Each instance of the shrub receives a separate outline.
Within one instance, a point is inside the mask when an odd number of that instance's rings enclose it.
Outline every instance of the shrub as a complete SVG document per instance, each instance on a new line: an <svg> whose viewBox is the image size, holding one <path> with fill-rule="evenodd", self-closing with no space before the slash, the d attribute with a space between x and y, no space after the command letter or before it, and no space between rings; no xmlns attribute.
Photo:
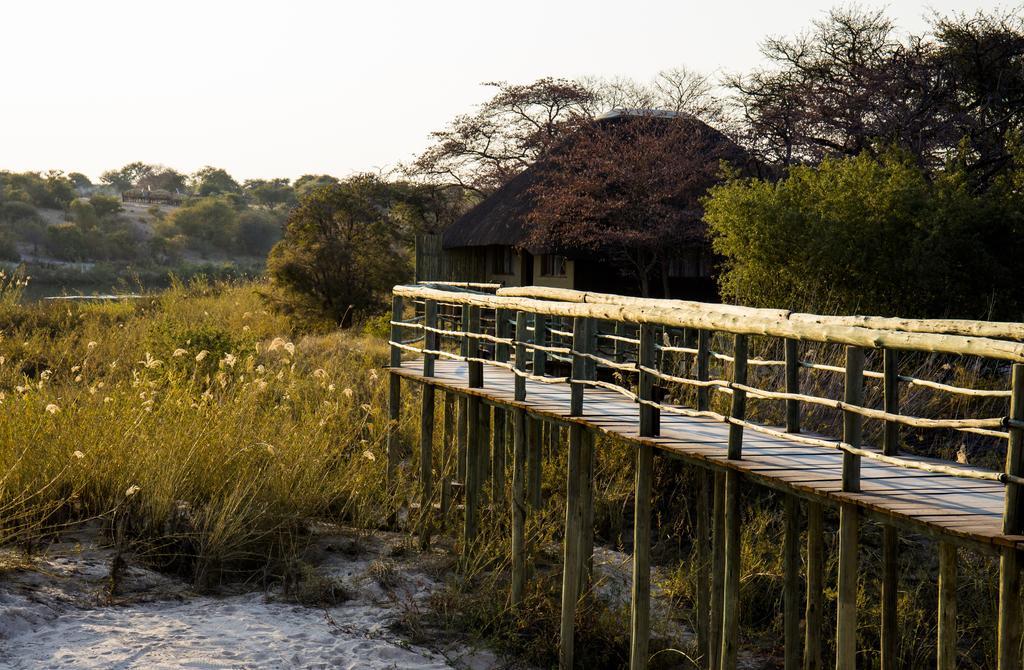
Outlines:
<svg viewBox="0 0 1024 670"><path fill-rule="evenodd" d="M224 250L230 249L235 239L238 223L238 217L234 208L219 198L203 198L188 206L176 210L165 219L162 230L172 230L189 238L191 246L198 248L214 248Z"/></svg>
<svg viewBox="0 0 1024 670"><path fill-rule="evenodd" d="M1008 250L1019 247L1024 233L1013 189L973 194L955 165L933 182L905 154L893 151L876 158L864 154L853 158L826 160L818 167L795 167L779 182L735 179L712 190L704 205L715 251L725 258L720 277L723 296L744 304L785 308L911 316L985 317L995 314L1017 318L1023 301L1016 280L1023 263Z"/></svg>
<svg viewBox="0 0 1024 670"><path fill-rule="evenodd" d="M245 211L238 217L237 238L237 247L244 253L256 256L265 256L281 237L281 224L278 218L269 212L261 211Z"/></svg>

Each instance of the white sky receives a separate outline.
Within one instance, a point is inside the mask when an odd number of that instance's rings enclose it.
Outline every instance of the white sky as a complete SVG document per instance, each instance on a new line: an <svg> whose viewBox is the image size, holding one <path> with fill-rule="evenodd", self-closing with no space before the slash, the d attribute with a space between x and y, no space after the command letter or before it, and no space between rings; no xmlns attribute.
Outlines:
<svg viewBox="0 0 1024 670"><path fill-rule="evenodd" d="M429 143L429 133L488 97L480 82L500 79L524 83L543 76L621 75L645 80L661 69L682 65L705 72L746 71L760 63L758 44L766 35L796 34L835 3L804 0L725 1L483 0L231 1L63 1L5 2L0 14L0 169L82 171L91 177L134 160L165 164L187 173L207 164L224 167L237 178L296 177L306 173L345 174L385 168L412 157ZM975 0L896 0L885 5L904 32L922 32L931 9L943 12L995 7Z"/></svg>

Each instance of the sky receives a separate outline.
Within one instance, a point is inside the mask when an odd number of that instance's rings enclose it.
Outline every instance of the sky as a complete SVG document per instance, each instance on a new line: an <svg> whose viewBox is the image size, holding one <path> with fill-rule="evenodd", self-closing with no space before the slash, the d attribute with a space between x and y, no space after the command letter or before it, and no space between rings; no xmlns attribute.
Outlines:
<svg viewBox="0 0 1024 670"><path fill-rule="evenodd" d="M490 91L480 83L497 80L524 83L543 77L621 76L647 80L660 70L682 65L705 73L744 72L763 64L757 45L767 36L797 34L836 3L801 0L760 1L520 0L509 2L446 0L226 1L60 1L6 2L2 12L0 120L0 169L80 171L91 177L134 160L167 165L187 174L205 165L223 167L239 179L388 170L429 146L431 133L487 99ZM991 10L997 5L969 0L892 1L885 5L862 3L865 7L885 7L902 32L922 33L932 12Z"/></svg>

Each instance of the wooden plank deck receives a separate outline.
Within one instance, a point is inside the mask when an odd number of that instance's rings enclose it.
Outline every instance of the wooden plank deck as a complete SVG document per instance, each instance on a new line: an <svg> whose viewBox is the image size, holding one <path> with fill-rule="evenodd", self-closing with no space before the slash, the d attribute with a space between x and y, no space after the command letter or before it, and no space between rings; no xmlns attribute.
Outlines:
<svg viewBox="0 0 1024 670"><path fill-rule="evenodd" d="M758 483L813 499L837 502L853 502L869 512L916 531L957 538L984 550L1006 545L1024 548L1024 537L1002 534L1004 487L1001 483L968 479L902 468L863 458L860 493L842 492L842 454L838 451L799 444L746 430L741 461L727 459L728 426L716 421L662 413L660 437L640 438L638 404L609 390L586 388L583 416L569 417L570 384L548 384L527 380L527 393L525 402L514 401L514 373L491 366L484 366L484 388L468 388L468 367L465 362L437 360L434 377L422 376L422 360L411 359L392 369L397 375L445 389L479 396L492 403L523 408L533 414L565 423L578 422L592 429L655 446L658 450L712 467L736 469Z"/></svg>

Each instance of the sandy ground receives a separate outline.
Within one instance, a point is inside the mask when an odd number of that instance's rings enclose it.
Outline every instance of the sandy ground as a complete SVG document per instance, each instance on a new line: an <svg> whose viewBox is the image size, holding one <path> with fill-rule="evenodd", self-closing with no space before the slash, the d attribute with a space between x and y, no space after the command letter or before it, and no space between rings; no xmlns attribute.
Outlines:
<svg viewBox="0 0 1024 670"><path fill-rule="evenodd" d="M325 540L325 556L317 573L343 582L349 599L332 607L299 606L274 592L247 592L215 597L195 594L185 584L129 563L113 599L109 597L112 551L94 546L94 533L53 546L44 557L11 568L11 556L0 578L0 667L15 669L44 668L120 669L137 668L348 668L473 669L514 667L490 652L457 644L440 643L430 648L408 642L394 627L405 608L414 607L440 583L416 566L423 564L422 556L388 558L403 537L387 535L341 541L348 543L340 552ZM383 588L372 575L374 561L388 564L389 588Z"/></svg>

